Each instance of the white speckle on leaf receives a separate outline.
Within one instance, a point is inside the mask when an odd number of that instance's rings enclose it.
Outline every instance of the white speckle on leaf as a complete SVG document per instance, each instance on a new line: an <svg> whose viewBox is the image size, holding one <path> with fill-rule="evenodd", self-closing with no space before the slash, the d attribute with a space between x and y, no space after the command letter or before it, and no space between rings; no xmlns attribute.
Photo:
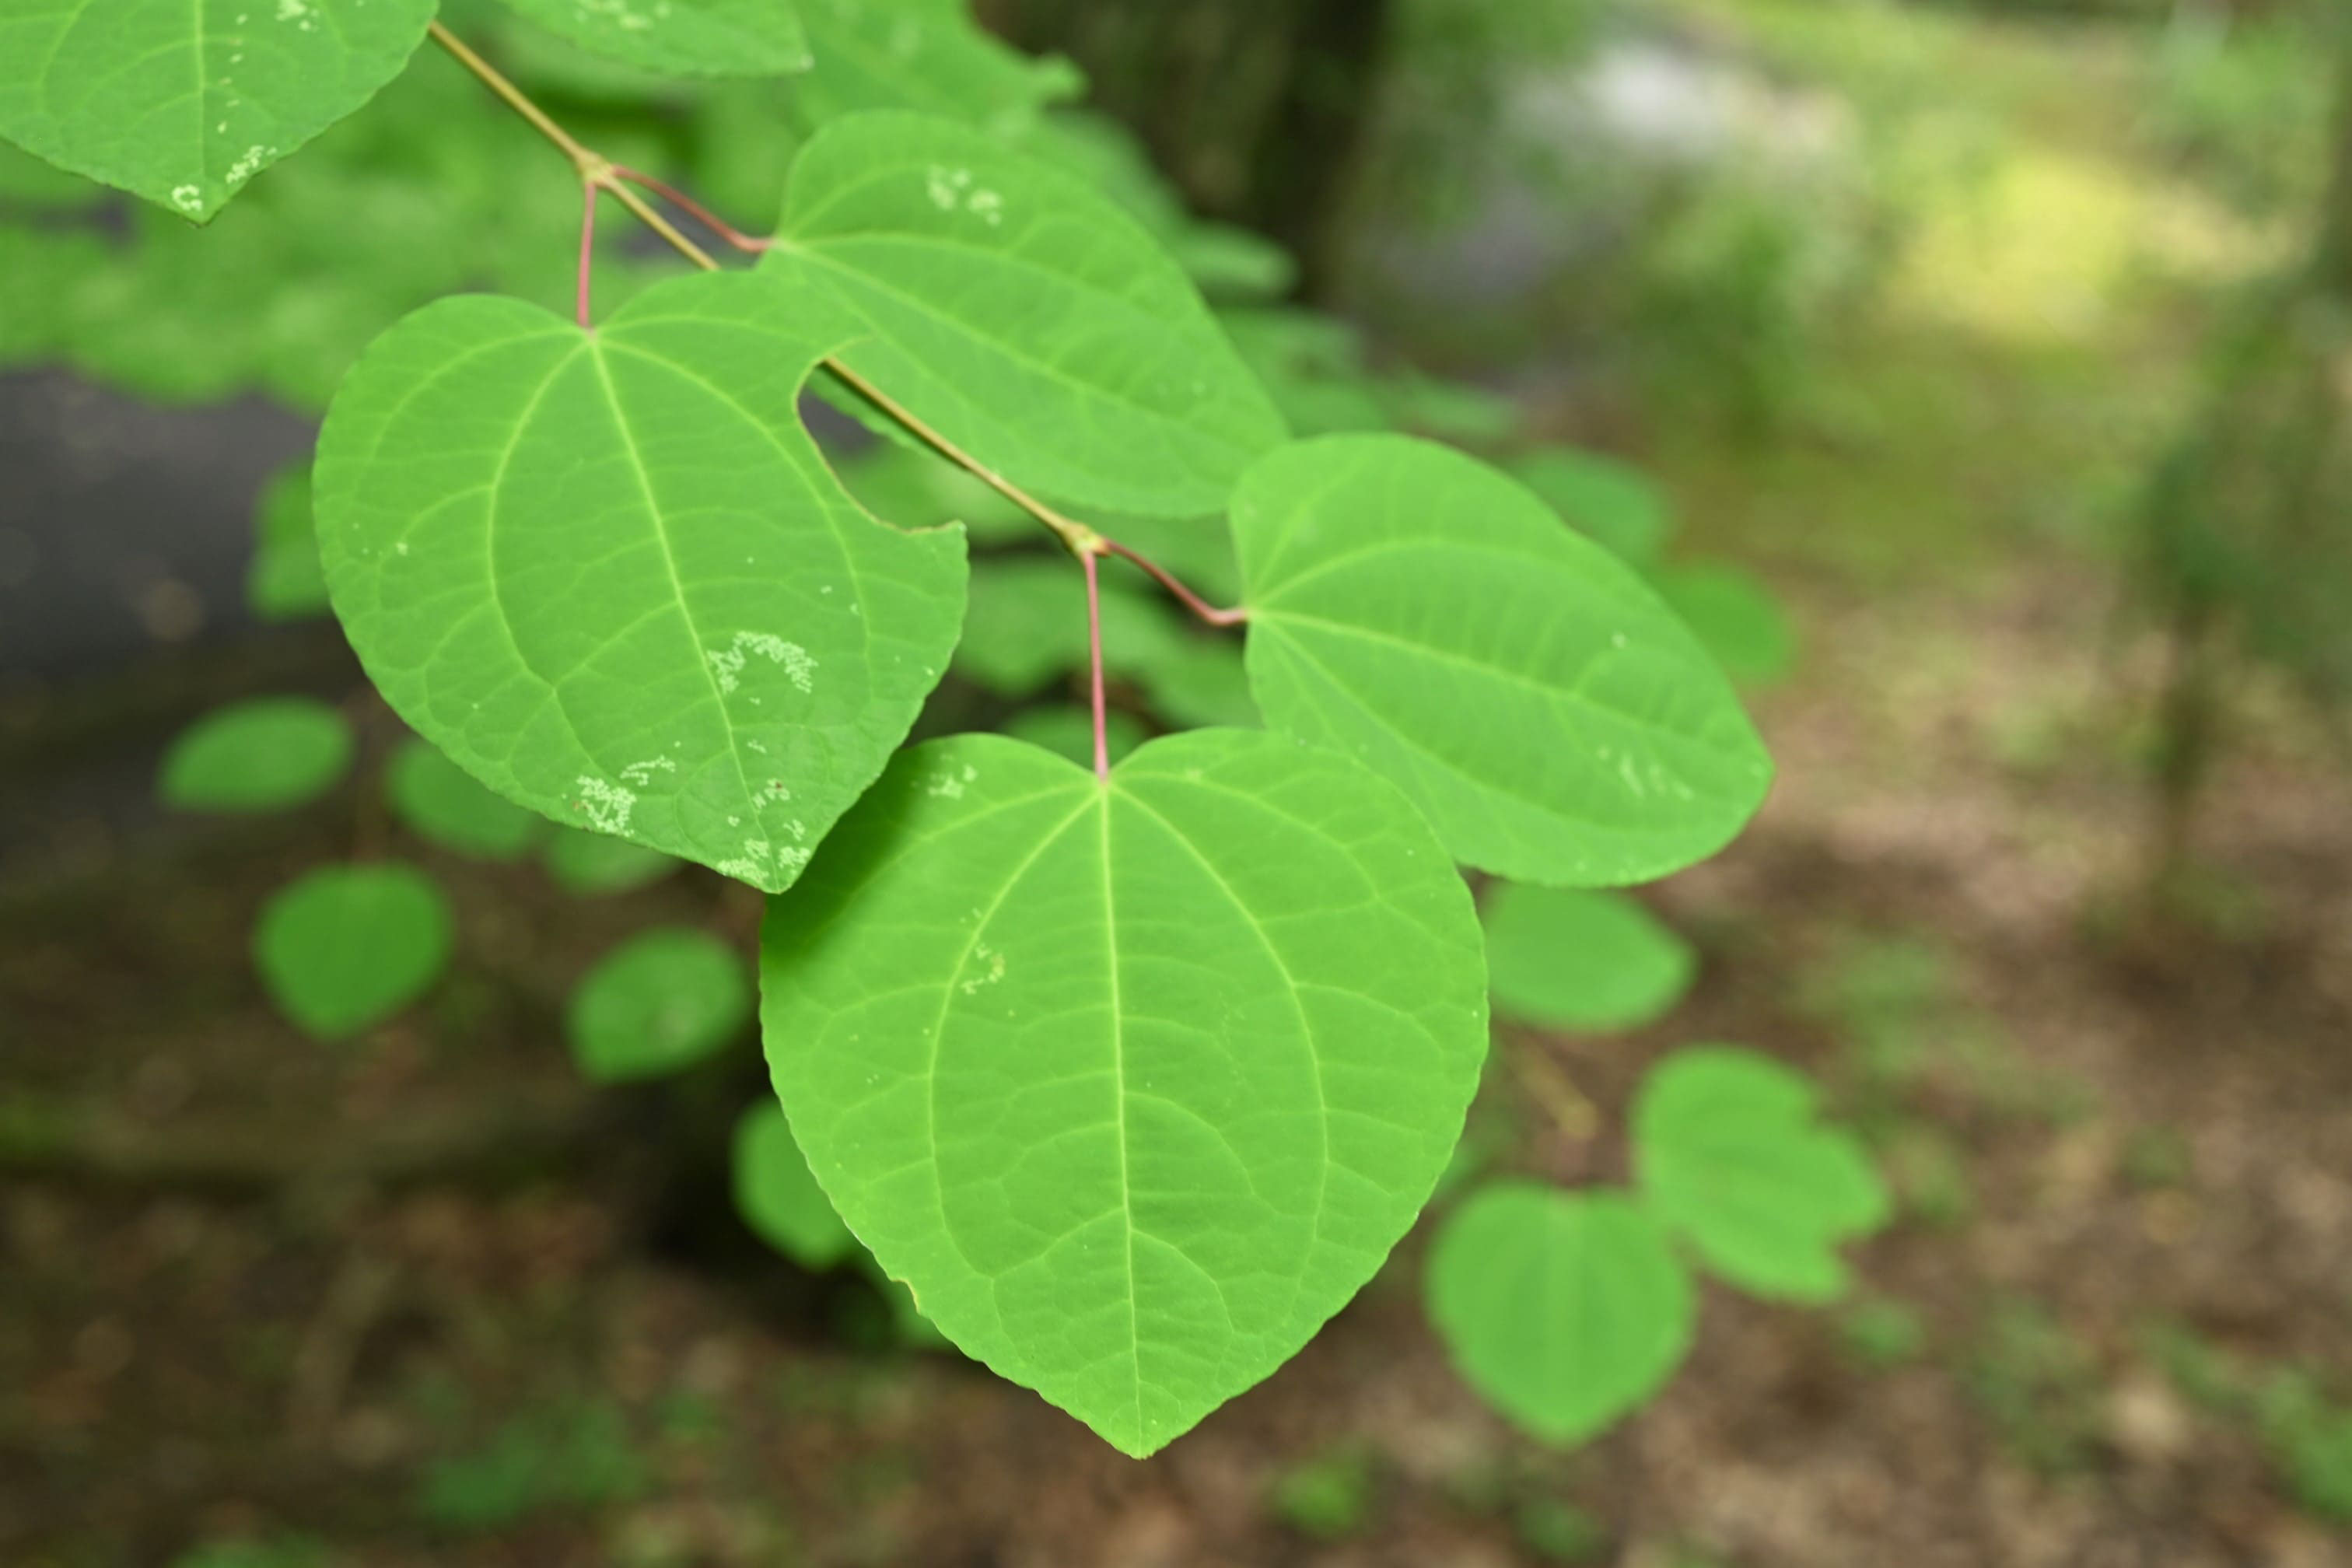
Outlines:
<svg viewBox="0 0 2352 1568"><path fill-rule="evenodd" d="M972 193L967 204L968 210L981 216L992 226L1000 226L1003 220L1003 201L1000 195L992 190L982 189Z"/></svg>
<svg viewBox="0 0 2352 1568"><path fill-rule="evenodd" d="M757 654L782 667L793 685L803 693L811 692L817 661L802 647L772 634L739 630L727 648L706 652L722 695L735 692L750 655Z"/></svg>
<svg viewBox="0 0 2352 1568"><path fill-rule="evenodd" d="M1003 954L983 943L974 947L974 957L987 965L986 970L963 980L960 987L965 994L973 994L984 986L1002 981L1006 974L1006 962Z"/></svg>
<svg viewBox="0 0 2352 1568"><path fill-rule="evenodd" d="M646 786L656 773L674 773L677 766L675 757L659 755L655 757L630 764L620 771L620 776L625 783L641 788Z"/></svg>
<svg viewBox="0 0 2352 1568"><path fill-rule="evenodd" d="M576 805L585 815L590 826L599 831L614 834L625 834L637 795L631 790L588 775L581 775L575 783L582 797Z"/></svg>
<svg viewBox="0 0 2352 1568"><path fill-rule="evenodd" d="M193 215L202 212L203 205L200 188L193 184L182 184L173 190L170 198L173 204L184 212Z"/></svg>
<svg viewBox="0 0 2352 1568"><path fill-rule="evenodd" d="M224 181L228 186L235 188L249 179L262 165L273 150L260 145L253 145L225 173Z"/></svg>
<svg viewBox="0 0 2352 1568"><path fill-rule="evenodd" d="M395 552L399 555L404 557L410 553L410 544L405 541L395 542Z"/></svg>

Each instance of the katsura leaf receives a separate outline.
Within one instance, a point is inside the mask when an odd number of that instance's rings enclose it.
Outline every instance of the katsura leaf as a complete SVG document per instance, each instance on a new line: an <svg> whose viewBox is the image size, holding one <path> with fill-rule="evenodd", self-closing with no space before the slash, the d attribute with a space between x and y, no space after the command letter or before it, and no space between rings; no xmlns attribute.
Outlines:
<svg viewBox="0 0 2352 1568"><path fill-rule="evenodd" d="M1634 1108L1633 1135L1641 1196L1662 1221L1687 1237L1709 1268L1732 1283L1762 1295L1817 1302L1832 1299L1846 1288L1847 1273L1833 1249L1839 1242L1874 1230L1885 1221L1888 1205L1885 1188L1861 1144L1847 1131L1814 1121L1814 1090L1802 1076L1754 1051L1706 1046L1680 1051L1652 1070Z"/></svg>
<svg viewBox="0 0 2352 1568"><path fill-rule="evenodd" d="M1690 944L1631 897L1617 893L1504 883L1492 888L1484 906L1491 992L1497 1015L1553 1028L1588 1032L1632 1029L1654 1021L1671 1009L1688 990L1697 963Z"/></svg>
<svg viewBox="0 0 2352 1568"><path fill-rule="evenodd" d="M405 826L425 841L459 854L492 860L513 860L527 853L547 826L540 816L485 787L429 743L412 738L397 750L386 767L385 788L393 812Z"/></svg>
<svg viewBox="0 0 2352 1568"><path fill-rule="evenodd" d="M256 550L246 580L247 605L257 619L276 622L327 613L330 602L317 546L309 466L302 464L280 469L267 482L256 508Z"/></svg>
<svg viewBox="0 0 2352 1568"><path fill-rule="evenodd" d="M777 1250L805 1269L822 1272L856 1254L859 1245L813 1176L782 1110L772 1101L748 1109L736 1124L732 1155L732 1184L737 1210L749 1226Z"/></svg>
<svg viewBox="0 0 2352 1568"><path fill-rule="evenodd" d="M546 816L695 860L772 892L788 886L835 818L877 775L944 668L961 617L964 575L961 531L902 533L869 517L841 490L798 421L796 396L812 365L850 330L818 300L792 297L770 278L734 274L678 278L639 295L593 334L520 301L478 296L447 299L410 316L373 346L342 386L321 437L315 475L320 548L338 615L373 681L405 721L484 784Z"/></svg>
<svg viewBox="0 0 2352 1568"><path fill-rule="evenodd" d="M1509 466L1512 476L1545 500L1565 521L1638 570L1651 570L1672 532L1672 521L1664 500L1652 481L1636 468L1597 455L1564 447L1547 447L1524 456Z"/></svg>
<svg viewBox="0 0 2352 1568"><path fill-rule="evenodd" d="M1150 1453L1280 1364L1370 1276L1425 1200L1457 1139L1485 1049L1486 1008L1475 917L1446 856L1403 797L1343 758L1265 733L1205 731L1147 743L1103 781L1061 759L998 736L958 736L906 752L847 818L792 897L772 901L762 942L763 1032L775 1084L819 1181L855 1231L957 1345L1078 1416L1127 1453Z"/></svg>
<svg viewBox="0 0 2352 1568"><path fill-rule="evenodd" d="M1517 405L1507 397L1473 385L1409 373L1381 384L1379 390L1392 422L1434 440L1468 447L1493 447L1509 442L1519 427L1521 416Z"/></svg>
<svg viewBox="0 0 2352 1568"><path fill-rule="evenodd" d="M1738 568L1713 563L1661 567L1653 577L1659 594L1735 680L1748 687L1765 686L1785 679L1795 666L1797 651L1796 632L1781 605L1760 582Z"/></svg>
<svg viewBox="0 0 2352 1568"><path fill-rule="evenodd" d="M1436 1237L1428 1262L1427 1290L1430 1316L1461 1375L1498 1410L1538 1438L1563 1445L1592 1436L1645 1401L1666 1383L1689 1350L1696 1315L1695 1291L1656 1221L1613 1193L1570 1194L1526 1182L1483 1187L1449 1216Z"/></svg>
<svg viewBox="0 0 2352 1568"><path fill-rule="evenodd" d="M1530 492L1475 460L1430 443L1392 436L1354 436L1294 443L1255 466L1234 498L1233 524L1247 585L1249 678L1270 725L1350 753L1407 789L1458 859L1506 876L1549 884L1619 885L1661 876L1720 849L1763 800L1770 762L1724 677L1692 637L1627 566L1569 530Z"/></svg>
<svg viewBox="0 0 2352 1568"><path fill-rule="evenodd" d="M504 0L516 13L593 53L655 73L698 76L772 76L805 70L811 63L807 44L793 0Z"/></svg>
<svg viewBox="0 0 2352 1568"><path fill-rule="evenodd" d="M993 132L1014 128L1048 102L1077 97L1085 80L1068 62L1058 58L1032 58L994 37L973 20L964 0L798 0L814 60L811 70L792 84L793 100L803 124L814 127L851 112L878 110L913 110L960 120Z"/></svg>
<svg viewBox="0 0 2352 1568"><path fill-rule="evenodd" d="M1031 491L1081 505L1175 516L1217 510L1245 466L1284 437L1280 418L1175 262L1110 202L1061 170L992 144L959 121L906 113L877 112L842 117L821 130L795 161L780 235L761 267L795 279L799 292L828 291L858 314L865 330L838 357L975 459Z"/></svg>
<svg viewBox="0 0 2352 1568"><path fill-rule="evenodd" d="M566 1032L573 1059L585 1077L599 1083L622 1081L672 1073L716 1052L736 1036L751 1015L753 1000L744 962L725 943L703 931L682 927L660 927L638 933L605 955L577 984L567 1005Z"/></svg>
<svg viewBox="0 0 2352 1568"><path fill-rule="evenodd" d="M330 790L350 767L355 743L348 722L332 706L307 698L274 697L241 701L209 714L180 735L166 752L160 773L159 793L164 804L183 809L224 812L269 812L303 805Z"/></svg>
<svg viewBox="0 0 2352 1568"><path fill-rule="evenodd" d="M313 1038L343 1039L394 1014L422 994L446 968L451 948L452 921L446 900L430 878L412 866L389 863L320 868L275 894L261 913L254 936L255 962L266 989L281 1012Z"/></svg>
<svg viewBox="0 0 2352 1568"><path fill-rule="evenodd" d="M62 168L139 195L195 222L205 222L254 175L359 108L402 70L435 14L430 0L14 0L0 10L0 136Z"/></svg>
<svg viewBox="0 0 2352 1568"><path fill-rule="evenodd" d="M625 892L648 884L677 870L681 863L671 856L618 838L580 829L558 828L551 835L541 857L543 866L556 884L570 893L591 896Z"/></svg>

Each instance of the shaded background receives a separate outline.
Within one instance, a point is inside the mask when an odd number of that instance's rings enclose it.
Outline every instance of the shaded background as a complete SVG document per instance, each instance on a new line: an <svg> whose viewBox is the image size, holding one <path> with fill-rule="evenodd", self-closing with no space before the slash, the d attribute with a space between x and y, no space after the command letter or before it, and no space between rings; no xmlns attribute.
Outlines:
<svg viewBox="0 0 2352 1568"><path fill-rule="evenodd" d="M0 173L0 1563L269 1568L351 1563L1495 1564L2325 1564L2352 1562L2352 802L2340 689L2351 668L2352 153L2334 6L2190 0L1659 0L1627 5L1506 0L1000 0L982 11L1006 38L1071 56L1201 214L1271 235L1299 258L1298 295L1359 322L1381 369L1463 383L1418 416L1477 447L1496 419L1634 461L1673 503L1683 552L1738 563L1777 591L1797 628L1792 674L1755 699L1782 782L1750 835L1650 899L1704 953L1698 991L1663 1024L1612 1038L1501 1031L1497 1052L1548 1064L1597 1115L1558 1118L1499 1074L1474 1123L1495 1165L1572 1183L1622 1178L1623 1106L1648 1062L1685 1041L1740 1040L1805 1067L1868 1136L1901 1202L1844 1307L1811 1313L1708 1292L1695 1358L1654 1407L1574 1453L1517 1437L1452 1376L1420 1310L1418 1237L1295 1363L1147 1465L1123 1460L1027 1393L898 1342L862 1279L801 1273L741 1230L726 1195L725 1129L760 1077L753 1043L658 1089L590 1090L562 1046L566 990L621 935L662 918L751 941L758 900L696 872L610 900L567 900L534 874L411 847L457 897L458 962L425 1004L347 1047L320 1047L276 1019L247 963L252 912L294 873L390 835L370 773L299 817L220 825L153 804L154 761L188 721L238 695L298 689L349 703L377 757L396 739L331 624L256 625L243 605L257 497L380 313L401 247L475 244L484 280L560 300L575 211L562 168L430 50L383 109L380 173L310 190L295 159L253 189L313 226L299 254L235 208L205 235L127 209L59 213L37 170ZM724 211L766 211L790 150L756 101L714 97L644 120L621 85L549 70L568 113L631 161L685 168ZM400 128L462 115L482 166L439 168ZM599 289L666 265L616 239ZM951 688L940 723L985 701Z"/></svg>

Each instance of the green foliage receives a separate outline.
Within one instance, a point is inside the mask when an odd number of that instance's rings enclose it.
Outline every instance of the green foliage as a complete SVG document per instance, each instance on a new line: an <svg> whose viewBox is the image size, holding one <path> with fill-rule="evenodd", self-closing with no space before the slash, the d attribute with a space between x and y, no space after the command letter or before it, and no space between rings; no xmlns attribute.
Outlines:
<svg viewBox="0 0 2352 1568"><path fill-rule="evenodd" d="M1663 875L1719 849L1761 803L1771 770L1762 745L1707 656L1640 581L1612 556L1566 530L1538 499L1500 474L1447 449L1399 437L1331 437L1286 447L1249 471L1234 498L1233 521L1248 588L1250 680L1271 724L1354 756L1402 784L1429 816L1454 858L1502 875L1549 884L1617 885ZM1530 745L1529 736L1575 735L1572 746Z"/></svg>
<svg viewBox="0 0 2352 1568"><path fill-rule="evenodd" d="M475 1452L435 1460L427 1467L418 1489L417 1508L426 1521L442 1530L470 1532L498 1531L541 1514L589 1510L635 1498L650 1489L655 1480L633 1443L623 1411L609 1402L594 1401L520 1414L504 1424Z"/></svg>
<svg viewBox="0 0 2352 1568"><path fill-rule="evenodd" d="M279 811L312 801L332 787L350 766L354 744L349 724L332 706L309 699L284 697L248 700L215 711L179 735L166 753L159 775L159 793L166 804L182 809L244 813Z"/></svg>
<svg viewBox="0 0 2352 1568"><path fill-rule="evenodd" d="M1696 954L1685 940L1632 899L1620 894L1502 883L1494 888L1484 905L1491 994L1499 1015L1568 1031L1603 1032L1635 1028L1662 1017L1686 994L1696 972Z"/></svg>
<svg viewBox="0 0 2352 1568"><path fill-rule="evenodd" d="M960 530L908 535L877 524L841 491L797 419L795 398L811 365L855 329L762 276L680 278L643 294L592 335L520 302L480 296L447 300L409 318L374 345L343 386L321 437L316 471L321 549L339 615L377 687L404 719L473 774L547 816L697 860L773 892L789 887L814 845L902 739L954 643L964 573Z"/></svg>
<svg viewBox="0 0 2352 1568"><path fill-rule="evenodd" d="M1654 484L1634 468L1598 455L1560 447L1544 447L1522 456L1509 467L1512 476L1552 507L1562 519L1637 570L1647 572L1655 565L1674 529L1666 503Z"/></svg>
<svg viewBox="0 0 2352 1568"><path fill-rule="evenodd" d="M283 468L268 481L257 505L255 551L247 579L247 603L257 619L274 622L290 620L327 613L329 598L316 541L309 467L307 463Z"/></svg>
<svg viewBox="0 0 2352 1568"><path fill-rule="evenodd" d="M265 987L281 1011L310 1036L330 1041L348 1037L402 1009L431 985L446 964L452 942L452 920L445 896L427 876L410 866L385 864L322 867L307 873L272 897L263 911L254 935L254 958Z"/></svg>
<svg viewBox="0 0 2352 1568"><path fill-rule="evenodd" d="M512 860L526 855L541 836L544 824L533 814L486 788L427 742L411 738L394 752L386 767L385 788L394 814L419 838L457 853L486 859Z"/></svg>
<svg viewBox="0 0 2352 1568"><path fill-rule="evenodd" d="M751 988L741 959L718 938L692 928L657 927L636 934L603 957L574 988L567 1009L566 1032L574 1061L588 1079L604 1083L671 1073L716 1052L736 1037L753 1012Z"/></svg>
<svg viewBox="0 0 2352 1568"><path fill-rule="evenodd" d="M677 869L680 862L662 853L628 841L585 830L559 828L546 839L541 858L546 870L558 886L573 894L590 896L625 892L655 881Z"/></svg>
<svg viewBox="0 0 2352 1568"><path fill-rule="evenodd" d="M1847 1273L1833 1250L1837 1243L1882 1225L1888 1207L1884 1188L1859 1143L1848 1132L1815 1122L1813 1089L1801 1077L1757 1053L1727 1047L1694 1047L1667 1059L1645 1082L1633 1118L1636 1161L1643 1198L1659 1217L1690 1241L1709 1267L1727 1279L1758 1294L1807 1301L1827 1301L1844 1290Z"/></svg>
<svg viewBox="0 0 2352 1568"><path fill-rule="evenodd" d="M1363 1454L1350 1450L1332 1453L1291 1468L1276 1479L1269 1500L1273 1512L1294 1530L1319 1541L1339 1541L1363 1531L1374 1505L1374 1479L1370 1464Z"/></svg>
<svg viewBox="0 0 2352 1568"><path fill-rule="evenodd" d="M1123 129L1068 109L1076 74L992 41L958 0L512 0L513 17L454 0L446 49L394 83L372 38L425 26L413 0L284 0L272 19L298 47L218 83L284 123L220 163L160 68L244 29L122 0L32 0L47 10L0 24L0 119L109 107L110 179L195 155L205 181L163 198L205 217L257 168L384 87L379 101L252 188L206 232L142 208L121 237L90 232L94 185L0 154L0 200L57 219L0 226L0 266L43 303L0 326L0 362L47 359L161 402L262 390L300 409L332 402L314 466L274 479L258 512L249 601L268 620L332 608L375 686L420 737L393 756L383 786L410 829L461 854L540 858L567 891L618 892L694 860L771 894L760 964L766 1051L782 1101L747 1114L734 1143L736 1200L752 1228L812 1268L864 1258L900 1336L956 1345L1076 1413L1128 1452L1150 1453L1281 1363L1370 1277L1444 1173L1475 1172L1488 1144L1456 1152L1486 1045L1487 976L1460 859L1544 884L1614 885L1675 870L1725 843L1760 799L1770 766L1720 671L1625 559L1652 567L1664 511L1629 475L1563 451L1524 456L1523 484L1435 445L1381 433L1286 444L1286 419L1308 431L1418 429L1503 453L1523 436L1509 401L1408 372L1374 372L1344 326L1267 303L1293 284L1290 258L1255 235L1193 219ZM438 889L411 867L322 868L273 900L254 937L264 985L303 1029L349 1037L422 994L447 963L452 921ZM666 928L622 942L578 987L567 1032L592 1079L675 1071L725 1047L751 1000L735 955L699 931ZM1497 993L1552 1018L1627 1018L1667 1005L1689 961L1616 903L1528 887L1497 900ZM755 219L783 195L780 228L756 268L669 279L615 236L583 242L577 179L519 177L536 118L507 110L541 89L596 150L572 158L593 186L640 168ZM425 1484L427 1514L465 1529L632 1495L643 1482L616 1410L519 1422ZM1598 1301L1657 1264L1686 1340L1690 1293L1664 1223L1706 1232L1690 1153L1671 1140L1633 1200L1539 1193L1538 1286L1597 1277ZM308 798L344 771L352 742L332 710L292 701L176 749L163 789L182 803L252 809ZM1004 700L1107 675L1108 776L1095 775L1092 717L1059 701L1013 712L1005 737L960 736L898 752L950 660ZM1610 1420L1672 1367L1549 1363L1515 1386L1520 1420L1554 1436ZM154 48L80 97L52 91L91 59L86 30L34 72L16 42L86 14ZM1438 1279L1452 1325L1522 1347L1593 1330L1592 1314L1511 1314ZM1766 1220L1821 1248L1864 1220L1818 1212L1818 1184L1758 1182ZM1072 563L1007 551L965 567L966 538L1010 546L1038 523L1103 571L1099 657ZM1370 1483L1336 1472L1290 1488L1293 1518L1346 1531ZM888 438L835 465L801 420L812 392ZM1215 605L1197 626L1125 553L1150 557ZM1446 1244L1474 1245L1496 1198L1473 1197ZM944 729L974 694L960 683L922 721Z"/></svg>
<svg viewBox="0 0 2352 1568"><path fill-rule="evenodd" d="M795 160L778 241L761 264L804 294L830 294L854 312L863 331L845 336L839 358L965 452L1026 488L1076 503L1185 517L1216 510L1247 463L1282 439L1280 418L1239 361L1180 268L1108 202L1058 168L993 147L962 124L913 114L867 113L832 121Z"/></svg>
<svg viewBox="0 0 2352 1568"><path fill-rule="evenodd" d="M2258 1413L2263 1443L2302 1508L2316 1516L2338 1524L2352 1525L2352 1405L2332 1403L2312 1377L2299 1373L2285 1373L2273 1378L2261 1393Z"/></svg>
<svg viewBox="0 0 2352 1568"><path fill-rule="evenodd" d="M681 74L766 76L805 70L812 61L794 6L787 0L504 0L513 10L585 49L649 71Z"/></svg>
<svg viewBox="0 0 2352 1568"><path fill-rule="evenodd" d="M1899 1300L1880 1299L1859 1301L1840 1321L1841 1338L1849 1352L1866 1368L1876 1371L1891 1370L1916 1361L1927 1344L1927 1330L1917 1312Z"/></svg>
<svg viewBox="0 0 2352 1568"><path fill-rule="evenodd" d="M2080 1470L2091 1462L2101 1428L2103 1388L2090 1348L2039 1302L2012 1297L1997 1302L1968 1359L1963 1376L1970 1397L1991 1423L1999 1442L2021 1463L2038 1472L2055 1475Z"/></svg>
<svg viewBox="0 0 2352 1568"><path fill-rule="evenodd" d="M908 752L846 820L793 897L772 903L762 948L763 1019L772 1071L813 1166L845 1217L957 1344L1069 1410L1129 1453L1150 1453L1280 1363L1360 1285L1429 1194L1456 1138L1484 1050L1485 1007L1474 913L1445 858L1402 796L1341 759L1260 733L1207 731L1147 744L1104 783L1045 752L985 736L935 742Z"/></svg>
<svg viewBox="0 0 2352 1568"><path fill-rule="evenodd" d="M1483 1188L1449 1217L1431 1255L1428 1275L1429 1312L1458 1370L1483 1396L1519 1425L1548 1442L1570 1443L1593 1435L1646 1400L1667 1381L1688 1351L1696 1315L1695 1293L1659 1223L1633 1203L1607 1194L1573 1194L1516 1182Z"/></svg>
<svg viewBox="0 0 2352 1568"><path fill-rule="evenodd" d="M738 1121L734 1135L731 1170L736 1207L747 1225L779 1251L804 1268L821 1272L858 1253L858 1245L810 1171L782 1110L771 1100L749 1109Z"/></svg>
<svg viewBox="0 0 2352 1568"><path fill-rule="evenodd" d="M1663 565L1652 577L1657 592L1734 680L1748 686L1764 686L1784 679L1794 668L1797 653L1794 627L1781 605L1754 577L1734 566L1713 563Z"/></svg>
<svg viewBox="0 0 2352 1568"><path fill-rule="evenodd" d="M1608 1532L1591 1512L1572 1503L1559 1500L1540 1498L1528 1500L1515 1510L1514 1531L1521 1543L1542 1561L1567 1564L1600 1560L1608 1546Z"/></svg>
<svg viewBox="0 0 2352 1568"><path fill-rule="evenodd" d="M434 8L428 0L255 0L248 9L159 5L153 0L25 0L0 15L0 136L64 168L135 194L195 222L207 221L247 180L361 106L397 74L422 38Z"/></svg>
<svg viewBox="0 0 2352 1568"><path fill-rule="evenodd" d="M306 1537L289 1535L254 1539L221 1540L193 1548L171 1559L170 1568L328 1568L333 1560L324 1546Z"/></svg>

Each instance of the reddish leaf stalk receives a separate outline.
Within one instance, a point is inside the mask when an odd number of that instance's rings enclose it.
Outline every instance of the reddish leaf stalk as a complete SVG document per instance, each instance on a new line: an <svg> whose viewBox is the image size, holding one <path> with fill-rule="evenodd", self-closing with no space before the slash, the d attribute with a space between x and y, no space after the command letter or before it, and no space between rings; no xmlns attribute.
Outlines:
<svg viewBox="0 0 2352 1568"><path fill-rule="evenodd" d="M1209 626L1227 627L1242 624L1247 620L1246 607L1219 608L1209 605L1170 573L1139 552L1115 541L1106 539L1102 542L1105 549L1134 563L1145 571L1179 599L1193 614Z"/></svg>
<svg viewBox="0 0 2352 1568"><path fill-rule="evenodd" d="M772 247L773 240L746 235L720 218L688 195L666 182L624 165L613 164L609 170L614 177L635 184L656 195L684 213L730 247L740 251L757 254Z"/></svg>
<svg viewBox="0 0 2352 1568"><path fill-rule="evenodd" d="M576 303L577 323L583 331L591 329L591 289L596 211L600 189L596 183L583 181L583 210L578 261Z"/></svg>
<svg viewBox="0 0 2352 1568"><path fill-rule="evenodd" d="M1088 550L1079 552L1087 589L1090 660L1091 700L1095 769L1098 777L1108 782L1110 771L1108 752L1104 665L1102 650L1097 551Z"/></svg>

